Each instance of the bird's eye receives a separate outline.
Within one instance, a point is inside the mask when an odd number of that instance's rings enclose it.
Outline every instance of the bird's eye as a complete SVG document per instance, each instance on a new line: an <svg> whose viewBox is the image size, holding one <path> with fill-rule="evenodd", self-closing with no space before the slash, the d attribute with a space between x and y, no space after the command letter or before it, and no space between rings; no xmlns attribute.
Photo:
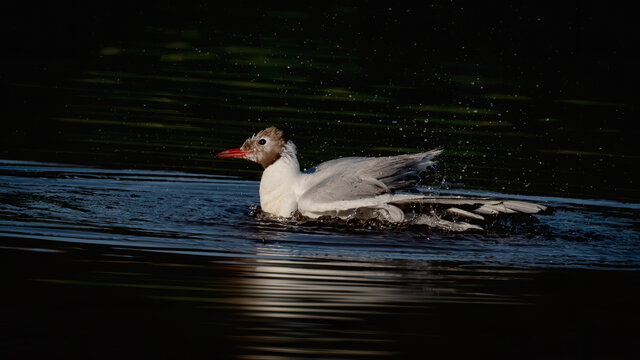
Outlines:
<svg viewBox="0 0 640 360"><path fill-rule="evenodd" d="M259 145L264 145L266 142L266 140L264 139L260 139L258 142Z"/></svg>

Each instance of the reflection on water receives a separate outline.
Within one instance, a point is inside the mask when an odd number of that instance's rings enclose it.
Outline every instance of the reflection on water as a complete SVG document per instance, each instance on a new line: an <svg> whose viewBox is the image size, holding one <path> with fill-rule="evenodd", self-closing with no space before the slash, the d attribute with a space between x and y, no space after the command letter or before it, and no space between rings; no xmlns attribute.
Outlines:
<svg viewBox="0 0 640 360"><path fill-rule="evenodd" d="M478 356L518 356L526 358L539 358L551 353L576 357L619 356L629 349L638 317L632 309L637 303L637 294L628 291L628 285L638 281L638 272L592 272L561 270L521 270L509 268L471 267L458 263L405 261L380 261L372 262L301 258L285 259L257 253L255 258L226 256L186 257L127 248L57 243L44 244L30 241L30 249L53 248L55 252L26 251L8 245L1 250L3 271L3 283L11 298L3 297L5 354L36 354L41 351L107 358L116 355L156 354L165 356L261 359L268 358L424 358L425 353L435 356L453 356L472 353ZM25 243L3 237L4 243ZM27 347L35 341L41 348Z"/></svg>
<svg viewBox="0 0 640 360"><path fill-rule="evenodd" d="M243 279L242 286L251 290L251 295L237 300L243 315L251 325L266 323L269 327L249 328L238 340L252 344L244 348L250 353L277 356L292 356L298 354L338 357L370 357L396 355L404 352L393 339L401 334L390 335L389 330L373 325L378 321L400 314L404 317L413 313L421 317L439 303L513 305L519 302L506 296L476 292L472 289L455 289L451 287L451 279L447 274L447 268L428 267L404 275L395 267L369 263L337 262L318 263L302 267L294 262L286 261L261 261ZM425 328L418 336L424 337L437 336ZM511 274L494 275L495 279L509 278ZM400 325L395 328L401 333L406 330ZM472 275L466 280L471 280L477 276ZM292 343L293 333L296 340Z"/></svg>
<svg viewBox="0 0 640 360"><path fill-rule="evenodd" d="M6 351L37 354L26 345L38 331L38 343L52 353L61 353L72 342L78 352L106 358L131 349L144 353L260 359L301 357L334 358L422 357L425 351L438 356L463 354L471 347L481 354L521 355L521 345L543 343L547 346L531 353L531 357L543 356L547 350L585 354L588 348L570 345L597 337L603 345L597 355L615 343L618 353L624 352L621 342L633 334L628 312L638 300L628 285L637 282L637 272L614 271L610 269L637 270L639 265L638 204L561 198L511 197L549 203L557 209L553 215L539 216L537 225L476 234L452 234L421 228L387 230L269 221L250 215L258 201L258 183L226 177L162 171L112 170L4 160L0 164L0 253L6 292L12 294L0 305L7 310ZM479 191L440 190L450 194L497 195ZM113 343L122 344L97 354L98 349Z"/></svg>
<svg viewBox="0 0 640 360"><path fill-rule="evenodd" d="M462 354L471 346L476 354L494 354L496 346L504 356L522 356L520 344L546 343L548 347L530 353L531 357L543 356L547 350L565 352L573 343L597 337L601 343L618 345L632 333L628 320L609 310L592 315L596 305L629 310L638 299L628 292L628 284L637 282L637 272L572 272L567 268L608 269L637 269L640 265L637 204L560 198L512 197L548 203L557 209L553 215L539 216L536 226L508 227L502 232L451 234L422 228L385 230L268 221L249 214L258 201L258 183L226 177L160 171L112 170L4 160L0 164L0 252L6 292L12 294L1 307L16 312L7 315L7 351L35 353L27 347L32 332L41 332L39 345L54 354L74 342L76 351L106 358L128 350L177 356L270 359L298 357L328 358L422 358L426 350L435 356ZM122 345L97 354L96 350L113 343ZM466 190L469 195L508 195ZM586 348L572 349L571 354L586 354ZM43 305L33 300L52 299ZM441 190L453 194L465 191Z"/></svg>

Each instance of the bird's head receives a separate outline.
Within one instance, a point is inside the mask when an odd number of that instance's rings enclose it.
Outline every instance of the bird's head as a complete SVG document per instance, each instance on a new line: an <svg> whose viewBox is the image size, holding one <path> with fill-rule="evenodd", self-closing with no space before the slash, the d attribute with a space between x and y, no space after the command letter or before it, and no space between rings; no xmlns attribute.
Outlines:
<svg viewBox="0 0 640 360"><path fill-rule="evenodd" d="M216 155L216 158L224 159L227 158L240 158L252 161L261 164L265 169L279 159L284 148L287 142L284 132L274 127L269 127L247 139L240 148L236 148L223 151Z"/></svg>

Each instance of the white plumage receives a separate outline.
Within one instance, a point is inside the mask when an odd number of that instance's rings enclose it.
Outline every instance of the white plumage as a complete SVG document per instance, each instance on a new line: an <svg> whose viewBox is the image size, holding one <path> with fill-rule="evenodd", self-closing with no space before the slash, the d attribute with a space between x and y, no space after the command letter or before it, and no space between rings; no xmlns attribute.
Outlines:
<svg viewBox="0 0 640 360"><path fill-rule="evenodd" d="M434 164L434 158L443 151L439 149L421 153L384 157L348 157L324 162L305 172L301 172L294 143L285 138L282 131L271 127L246 140L241 148L227 150L218 154L217 158L243 158L260 163L264 168L260 186L260 200L262 210L275 216L292 217L297 210L301 215L311 218L326 216L337 217L344 219L374 219L395 223L419 224L457 231L482 228L475 223L485 221L487 216L518 213L533 214L546 210L545 206L522 201L500 200L481 198L437 197L397 193L414 187L421 173Z"/></svg>

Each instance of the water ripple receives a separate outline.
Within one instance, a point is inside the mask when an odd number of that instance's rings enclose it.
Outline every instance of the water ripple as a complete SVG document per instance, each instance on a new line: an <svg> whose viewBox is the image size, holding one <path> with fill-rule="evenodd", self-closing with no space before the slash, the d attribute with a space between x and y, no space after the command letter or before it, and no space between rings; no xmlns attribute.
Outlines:
<svg viewBox="0 0 640 360"><path fill-rule="evenodd" d="M553 215L539 216L535 226L507 225L502 229L473 234L455 234L420 228L374 229L324 223L277 222L256 215L255 207L258 202L258 183L229 177L146 170L119 170L86 168L55 164L3 160L0 164L0 234L10 237L122 246L185 253L236 253L240 256L366 260L451 261L532 267L588 267L637 268L640 264L639 205L612 201L563 198L522 196L467 190L441 190L448 193L542 201L557 209Z"/></svg>

